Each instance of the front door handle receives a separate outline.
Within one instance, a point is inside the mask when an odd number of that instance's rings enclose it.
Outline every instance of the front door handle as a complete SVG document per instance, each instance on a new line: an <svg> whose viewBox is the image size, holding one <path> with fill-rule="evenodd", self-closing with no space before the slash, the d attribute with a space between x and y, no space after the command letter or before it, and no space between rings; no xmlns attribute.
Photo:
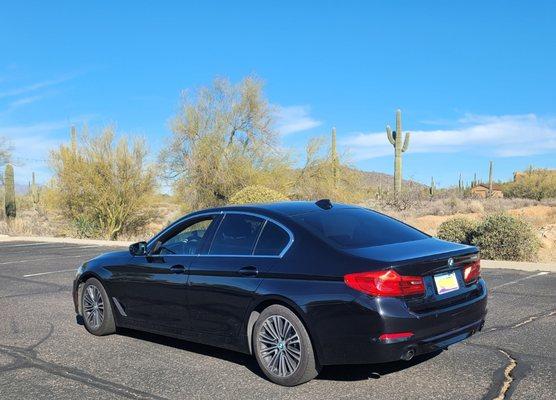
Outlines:
<svg viewBox="0 0 556 400"><path fill-rule="evenodd" d="M170 271L177 274L185 273L185 267L182 265L177 264L179 265L174 265L170 267Z"/></svg>
<svg viewBox="0 0 556 400"><path fill-rule="evenodd" d="M256 267L252 266L246 266L238 270L239 275L244 276L249 276L253 277L258 275L258 271Z"/></svg>

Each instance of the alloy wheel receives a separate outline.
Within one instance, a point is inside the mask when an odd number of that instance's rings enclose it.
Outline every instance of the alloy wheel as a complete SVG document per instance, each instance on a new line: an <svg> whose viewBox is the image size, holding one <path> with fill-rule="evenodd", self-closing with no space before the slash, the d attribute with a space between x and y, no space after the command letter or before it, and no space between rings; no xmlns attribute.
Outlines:
<svg viewBox="0 0 556 400"><path fill-rule="evenodd" d="M99 329L104 319L104 304L100 290L94 285L90 285L86 287L83 299L84 300L83 305L85 319L90 329L95 330Z"/></svg>
<svg viewBox="0 0 556 400"><path fill-rule="evenodd" d="M269 372L279 377L287 377L292 375L298 368L301 360L301 345L299 336L294 327L287 319L279 315L272 315L265 320L260 329L257 338L259 354Z"/></svg>

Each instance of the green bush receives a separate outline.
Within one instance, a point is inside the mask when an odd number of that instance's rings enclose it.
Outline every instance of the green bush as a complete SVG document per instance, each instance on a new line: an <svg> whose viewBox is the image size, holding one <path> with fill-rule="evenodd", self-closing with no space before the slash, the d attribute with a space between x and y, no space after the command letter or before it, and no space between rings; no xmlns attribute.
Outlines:
<svg viewBox="0 0 556 400"><path fill-rule="evenodd" d="M437 235L440 239L458 243L471 244L480 248L482 258L519 261L530 261L536 258L540 243L530 225L523 220L504 213L498 213L486 217L481 223L465 218L455 218L447 220L440 225Z"/></svg>
<svg viewBox="0 0 556 400"><path fill-rule="evenodd" d="M252 185L244 188L239 191L232 196L229 201L230 204L264 203L273 202L284 201L289 200L286 196L272 189L263 186L257 185Z"/></svg>
<svg viewBox="0 0 556 400"><path fill-rule="evenodd" d="M437 236L441 239L453 242L467 244L471 244L476 228L477 230L478 223L467 218L454 218L446 221L441 224L438 230Z"/></svg>
<svg viewBox="0 0 556 400"><path fill-rule="evenodd" d="M472 243L480 248L482 258L521 261L531 261L535 259L540 245L539 241L530 225L523 220L504 213L500 213L487 216L477 228L473 236Z"/></svg>

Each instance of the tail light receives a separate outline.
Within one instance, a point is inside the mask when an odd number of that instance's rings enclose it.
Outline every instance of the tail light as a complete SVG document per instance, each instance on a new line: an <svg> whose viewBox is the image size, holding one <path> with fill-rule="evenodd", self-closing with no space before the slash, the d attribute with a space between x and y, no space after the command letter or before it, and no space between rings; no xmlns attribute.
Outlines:
<svg viewBox="0 0 556 400"><path fill-rule="evenodd" d="M465 283L468 284L473 282L477 280L480 276L480 260L477 260L464 267L463 271L463 275Z"/></svg>
<svg viewBox="0 0 556 400"><path fill-rule="evenodd" d="M398 297L425 294L425 288L422 277L416 276L405 276L399 275L395 270L382 270L380 271L373 271L348 274L344 276L344 281L347 286L359 291L373 296L390 297Z"/></svg>

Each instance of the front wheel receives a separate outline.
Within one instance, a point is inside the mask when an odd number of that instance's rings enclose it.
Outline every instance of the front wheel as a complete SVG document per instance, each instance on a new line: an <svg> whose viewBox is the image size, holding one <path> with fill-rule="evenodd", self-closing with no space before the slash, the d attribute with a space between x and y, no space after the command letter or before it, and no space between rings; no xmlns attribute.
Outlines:
<svg viewBox="0 0 556 400"><path fill-rule="evenodd" d="M296 314L286 307L279 305L272 305L262 312L254 326L253 343L253 348L257 362L264 373L271 381L284 386L295 386L311 380L319 374L319 367L315 357L312 344L306 329Z"/></svg>
<svg viewBox="0 0 556 400"><path fill-rule="evenodd" d="M108 296L101 282L94 278L89 278L84 285L81 300L83 318L86 329L93 334L99 336L110 334L115 332L115 324L111 306Z"/></svg>

